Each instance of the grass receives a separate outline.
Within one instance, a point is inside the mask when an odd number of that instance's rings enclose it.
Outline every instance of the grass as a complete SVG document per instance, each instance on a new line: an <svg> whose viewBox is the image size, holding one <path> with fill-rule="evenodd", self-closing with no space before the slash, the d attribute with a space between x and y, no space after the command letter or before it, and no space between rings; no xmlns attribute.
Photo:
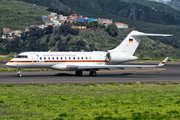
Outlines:
<svg viewBox="0 0 180 120"><path fill-rule="evenodd" d="M132 119L136 120L143 119L151 119L178 120L180 116L180 100L179 96L180 90L180 84L153 84L149 85L145 84L135 85L121 85L113 83L101 84L94 84L88 83L90 84L40 84L18 85L0 85L0 119L40 119L69 120L73 119L80 120L78 119L99 120L103 120L107 119L120 120Z"/></svg>
<svg viewBox="0 0 180 120"><path fill-rule="evenodd" d="M21 70L24 72L35 72L48 71L57 71L55 70L43 68L43 69L38 68L40 69L36 68L38 69L27 69L25 68ZM0 68L0 72L16 72L17 70L17 68Z"/></svg>

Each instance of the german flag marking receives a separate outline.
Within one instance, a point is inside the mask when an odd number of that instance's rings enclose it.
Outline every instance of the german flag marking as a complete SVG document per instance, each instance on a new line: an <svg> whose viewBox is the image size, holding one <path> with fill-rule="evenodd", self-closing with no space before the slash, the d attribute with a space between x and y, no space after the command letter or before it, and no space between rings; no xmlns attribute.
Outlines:
<svg viewBox="0 0 180 120"><path fill-rule="evenodd" d="M129 39L129 42L133 42L133 39Z"/></svg>

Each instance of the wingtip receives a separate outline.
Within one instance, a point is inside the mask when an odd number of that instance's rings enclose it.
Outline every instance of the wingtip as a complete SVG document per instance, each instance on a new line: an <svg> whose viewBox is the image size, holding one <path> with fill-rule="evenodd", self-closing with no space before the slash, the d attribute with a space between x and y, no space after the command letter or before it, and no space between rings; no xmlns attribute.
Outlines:
<svg viewBox="0 0 180 120"><path fill-rule="evenodd" d="M165 59L158 64L158 67L164 66L167 61L169 58L170 57L166 57Z"/></svg>

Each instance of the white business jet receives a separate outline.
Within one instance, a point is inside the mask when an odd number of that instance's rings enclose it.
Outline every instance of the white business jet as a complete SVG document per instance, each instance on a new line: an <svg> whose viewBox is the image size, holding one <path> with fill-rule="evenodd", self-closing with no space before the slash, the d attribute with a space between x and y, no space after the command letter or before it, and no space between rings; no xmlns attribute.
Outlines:
<svg viewBox="0 0 180 120"><path fill-rule="evenodd" d="M101 69L107 69L111 70L113 68L125 69L126 68L141 68L158 67L163 66L168 59L168 57L166 58L161 62L157 65L120 65L121 63L134 60L138 58L137 57L133 55L139 44L143 36L173 36L169 34L152 34L135 31L132 31L115 49L109 50L106 52L99 51L87 52L50 52L52 51L44 52L23 52L19 54L14 58L7 62L7 66L13 67L18 69L18 74L16 74L20 77L22 76L22 72L21 68L47 68L64 71L75 71L76 76L82 76L83 72L81 71L89 71L89 75L91 76L95 76L98 74L95 72Z"/></svg>

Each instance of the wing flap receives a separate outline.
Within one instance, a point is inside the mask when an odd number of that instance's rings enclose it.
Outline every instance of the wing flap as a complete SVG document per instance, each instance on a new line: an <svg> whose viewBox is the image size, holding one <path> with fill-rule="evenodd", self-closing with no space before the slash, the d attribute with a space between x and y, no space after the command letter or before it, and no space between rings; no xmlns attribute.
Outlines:
<svg viewBox="0 0 180 120"><path fill-rule="evenodd" d="M157 67L157 65L99 65L97 66L79 66L78 69L106 69L117 68L121 69L128 68L148 68L152 67L150 68Z"/></svg>

